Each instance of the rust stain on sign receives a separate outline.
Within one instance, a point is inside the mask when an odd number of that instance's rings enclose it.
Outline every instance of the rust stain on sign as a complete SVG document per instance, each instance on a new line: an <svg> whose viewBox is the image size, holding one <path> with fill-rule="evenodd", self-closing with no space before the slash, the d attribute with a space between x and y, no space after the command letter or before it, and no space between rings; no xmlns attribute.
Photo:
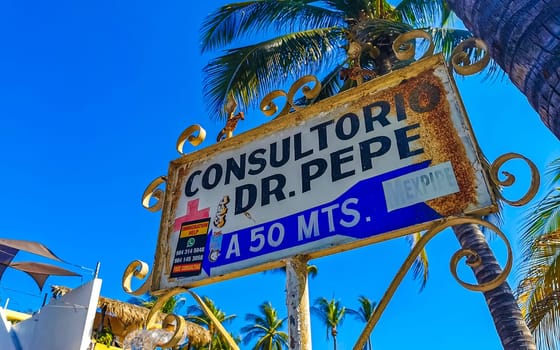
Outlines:
<svg viewBox="0 0 560 350"><path fill-rule="evenodd" d="M426 89L417 97L419 108L426 108L432 101L437 100L437 105L428 114L418 113L411 113L409 118L421 124L419 131L424 153L418 156L419 160L432 160L432 165L450 161L454 170L460 192L427 201L428 205L444 216L447 216L463 212L470 203L476 203L477 199L476 180L475 172L466 151L450 118L451 112L449 103L445 95L443 95L444 87L440 80L435 77L433 71L427 71L414 78L410 79L410 84L422 86L437 87L437 89ZM411 89L403 89L402 93L410 100L416 99L409 97Z"/></svg>

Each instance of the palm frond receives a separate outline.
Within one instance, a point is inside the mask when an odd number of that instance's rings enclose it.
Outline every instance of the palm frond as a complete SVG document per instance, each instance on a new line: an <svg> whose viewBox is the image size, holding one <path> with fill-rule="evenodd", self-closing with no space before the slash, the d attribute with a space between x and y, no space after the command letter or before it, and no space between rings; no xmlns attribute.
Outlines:
<svg viewBox="0 0 560 350"><path fill-rule="evenodd" d="M418 280L421 276L420 284L420 292L424 289L428 280L429 274L429 263L426 249L423 249L420 254L416 258L412 266L413 274L413 278ZM419 232L406 236L406 238L409 243L411 251L421 238L423 234Z"/></svg>
<svg viewBox="0 0 560 350"><path fill-rule="evenodd" d="M344 14L348 22L351 22L366 18L391 18L394 14L394 7L385 0L377 0L373 1L369 0L328 0L323 2L328 6L339 12Z"/></svg>
<svg viewBox="0 0 560 350"><path fill-rule="evenodd" d="M401 19L406 22L415 27L431 27L435 26L442 27L446 24L451 14L451 12L445 0L404 0L397 5L395 10L401 15Z"/></svg>
<svg viewBox="0 0 560 350"><path fill-rule="evenodd" d="M467 39L472 37L472 35L469 31L460 29L449 28L435 27L430 27L425 30L432 36L435 47L435 52L441 52L448 59L455 48L463 41Z"/></svg>
<svg viewBox="0 0 560 350"><path fill-rule="evenodd" d="M548 349L557 350L559 345L558 341L560 333L560 189L554 188L545 195L529 212L525 218L521 238L522 261L518 269L521 278L517 290L518 301L529 328L534 333L537 344ZM555 160L549 168L549 174L553 176L552 185L557 181L560 160Z"/></svg>
<svg viewBox="0 0 560 350"><path fill-rule="evenodd" d="M540 348L550 350L555 350L559 349L560 343L559 341L560 337L560 292L557 291L538 301L532 309L527 321L529 327L533 332Z"/></svg>
<svg viewBox="0 0 560 350"><path fill-rule="evenodd" d="M270 302L264 302L259 306L260 314L254 314L250 313L246 315L245 320L251 323L241 328L241 332L244 333L243 343L247 345L256 337L259 337L256 343L252 348L255 349L280 349L287 344L288 335L281 330L286 318L280 319L278 317L277 312Z"/></svg>
<svg viewBox="0 0 560 350"><path fill-rule="evenodd" d="M284 35L261 43L230 50L226 54L211 61L203 70L208 78L204 87L204 93L208 100L210 113L218 118L226 118L224 107L229 93L233 93L241 109L255 108L259 100L268 92L281 85L287 81L321 69L325 63L335 59L340 52L338 45L344 33L338 28L323 28Z"/></svg>
<svg viewBox="0 0 560 350"><path fill-rule="evenodd" d="M551 186L558 182L560 182L560 158L557 158L551 162L547 168L546 175L550 176L551 177L551 181L550 182Z"/></svg>
<svg viewBox="0 0 560 350"><path fill-rule="evenodd" d="M368 10L368 1L358 0L325 0L326 5L338 12L344 14L346 18L357 19L359 18L361 12Z"/></svg>
<svg viewBox="0 0 560 350"><path fill-rule="evenodd" d="M411 25L407 23L383 19L372 19L370 20L364 21L357 25L354 31L356 31L357 39L363 42L374 41L378 37L382 36L386 36L389 34L396 34L396 35L404 33L413 29Z"/></svg>
<svg viewBox="0 0 560 350"><path fill-rule="evenodd" d="M343 24L343 18L340 13L322 7L314 6L310 3L317 2L308 0L293 1L259 0L240 2L226 5L221 7L206 17L201 29L201 48L203 52L225 46L236 40L254 37L272 29L282 32L300 31L306 28L317 28L338 26Z"/></svg>
<svg viewBox="0 0 560 350"><path fill-rule="evenodd" d="M523 292L518 299L521 305L522 312L525 316L526 321L529 328L535 335L536 340L539 345L547 344L546 349L555 350L558 342L560 331L560 289L558 286L558 281L560 274L560 244L558 244L556 258L552 264L547 268L539 269L535 269L536 276L530 277L522 281L524 288Z"/></svg>
<svg viewBox="0 0 560 350"><path fill-rule="evenodd" d="M366 324L372 316L377 305L377 303L366 297L362 295L358 299L360 306L358 310L350 309L351 308L346 309L347 314L354 316L358 320Z"/></svg>
<svg viewBox="0 0 560 350"><path fill-rule="evenodd" d="M535 242L544 234L555 232L560 229L560 190L555 189L547 193L544 198L535 205L525 219L525 223L522 229L523 232L520 239L522 248L523 261L528 261L532 259L535 249Z"/></svg>

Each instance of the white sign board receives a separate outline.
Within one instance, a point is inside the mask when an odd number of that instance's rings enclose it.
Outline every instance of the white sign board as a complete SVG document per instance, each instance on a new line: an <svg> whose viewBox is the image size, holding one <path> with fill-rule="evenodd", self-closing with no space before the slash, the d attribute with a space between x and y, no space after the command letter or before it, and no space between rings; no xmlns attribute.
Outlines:
<svg viewBox="0 0 560 350"><path fill-rule="evenodd" d="M495 203L487 184L475 142L454 84L440 56L434 56L402 70L372 81L296 112L281 117L253 130L173 161L170 166L152 288L157 290L180 286L192 287L281 265L283 259L299 254L316 257L414 232L443 217L465 213L487 213L495 210Z"/></svg>

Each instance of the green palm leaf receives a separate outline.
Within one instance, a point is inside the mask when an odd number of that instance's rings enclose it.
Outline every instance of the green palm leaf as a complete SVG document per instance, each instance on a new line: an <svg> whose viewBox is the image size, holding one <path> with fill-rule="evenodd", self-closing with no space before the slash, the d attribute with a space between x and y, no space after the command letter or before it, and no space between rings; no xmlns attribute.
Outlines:
<svg viewBox="0 0 560 350"><path fill-rule="evenodd" d="M358 320L364 323L368 322L372 316L375 309L377 303L363 295L358 298L359 305L361 306L357 309L359 310L349 309L346 310L347 313L353 316Z"/></svg>
<svg viewBox="0 0 560 350"><path fill-rule="evenodd" d="M280 319L278 317L276 309L272 306L270 302L266 302L259 305L260 314L247 314L245 318L250 324L241 328L241 332L244 333L243 343L247 345L256 338L258 338L253 348L255 350L260 350L279 349L287 348L288 336L282 329L286 318Z"/></svg>
<svg viewBox="0 0 560 350"><path fill-rule="evenodd" d="M560 182L560 158L554 160L550 163L548 168L546 174L551 177L551 186L555 183Z"/></svg>
<svg viewBox="0 0 560 350"><path fill-rule="evenodd" d="M401 16L402 20L416 27L426 27L433 26L442 27L448 24L451 14L451 12L445 0L403 0L396 6L396 10Z"/></svg>
<svg viewBox="0 0 560 350"><path fill-rule="evenodd" d="M319 70L342 53L337 44L340 40L343 33L339 28L323 28L289 34L257 44L230 50L226 54L211 61L204 70L208 78L204 87L204 93L207 98L211 112L217 117L226 117L224 109L229 92L233 91L237 100L245 106L256 107L258 102L265 94L291 79Z"/></svg>
<svg viewBox="0 0 560 350"><path fill-rule="evenodd" d="M560 189L555 188L546 194L544 198L535 205L525 219L521 238L522 260L519 269L521 277L517 292L522 312L525 316L529 329L534 332L537 343L551 350L557 349L560 336ZM556 183L560 177L560 158L551 163L547 173L553 178L552 186Z"/></svg>
<svg viewBox="0 0 560 350"><path fill-rule="evenodd" d="M424 289L429 277L429 262L427 252L425 247L421 252L415 259L412 267L414 279L419 279L421 276L420 284L420 292ZM412 249L422 237L422 233L413 233L405 237L409 243L411 251Z"/></svg>
<svg viewBox="0 0 560 350"><path fill-rule="evenodd" d="M344 22L341 13L331 11L327 8L310 5L315 1L291 1L261 0L234 3L223 6L208 16L204 22L202 28L201 46L202 51L212 50L229 44L233 41L246 37L254 37L257 32L261 37L263 32L270 31L273 27L276 31L287 32L300 31L306 28L317 28L339 26Z"/></svg>
<svg viewBox="0 0 560 350"><path fill-rule="evenodd" d="M329 337L329 330L335 337L337 328L342 324L346 314L346 308L341 305L340 301L333 299L328 301L325 297L321 297L316 299L313 306L311 307L311 311L314 315L318 317L321 322L326 326L327 336L327 340Z"/></svg>

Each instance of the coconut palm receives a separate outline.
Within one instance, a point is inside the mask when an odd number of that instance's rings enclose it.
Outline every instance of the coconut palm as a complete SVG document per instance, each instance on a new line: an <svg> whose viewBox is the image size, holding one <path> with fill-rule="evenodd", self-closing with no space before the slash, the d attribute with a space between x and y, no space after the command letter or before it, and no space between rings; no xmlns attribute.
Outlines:
<svg viewBox="0 0 560 350"><path fill-rule="evenodd" d="M494 61L506 72L514 85L526 96L533 107L539 114L543 123L560 139L560 109L557 102L560 98L560 91L558 87L560 83L560 56L557 49L560 45L560 37L557 32L548 28L556 28L559 21L558 3L554 1L542 0L518 0L500 1L478 0L448 0L449 6L464 23L467 28L476 36L484 40L489 47L489 52Z"/></svg>
<svg viewBox="0 0 560 350"><path fill-rule="evenodd" d="M355 69L374 73L361 77L366 80L399 67L399 63L395 58L392 48L392 43L398 35L413 28L420 28L430 32L435 39L437 49L447 53L460 41L470 36L467 31L441 29L452 16L445 0L406 0L393 7L384 0L359 0L291 1L262 0L236 3L223 6L207 17L202 29L202 51L229 47L234 43L244 43L241 47L229 48L223 56L215 58L205 68L206 78L205 91L212 115L224 118L227 114L224 107L229 96L234 96L242 109L256 106L259 100L268 92L306 74L312 73L321 77L322 89L319 98L331 96L343 89L352 87L355 81L348 78ZM484 294L504 349L534 349L535 345L530 333L524 322L509 284L505 283L497 288ZM501 270L478 225L460 225L453 230L463 248L475 250L480 256L482 264L472 268L478 283L484 283L493 280L500 274ZM426 263L418 263L414 274L427 278ZM262 39L254 44L251 39ZM270 39L261 40L269 34Z"/></svg>
<svg viewBox="0 0 560 350"><path fill-rule="evenodd" d="M186 320L191 321L200 325L207 327L211 335L212 340L209 344L208 349L229 349L227 342L219 335L215 326L208 316L204 312L199 305L192 305L187 308L187 314L185 317ZM228 315L221 309L216 306L212 299L203 295L202 299L205 304L218 321L223 324L231 322L237 315Z"/></svg>
<svg viewBox="0 0 560 350"><path fill-rule="evenodd" d="M259 307L260 314L254 314L250 313L246 315L245 320L251 323L250 324L241 328L241 332L245 334L243 340L243 342L246 346L256 338L258 338L252 349L257 350L279 350L287 348L288 344L288 334L282 330L286 318L279 319L277 313L276 309L272 306L270 302L264 302Z"/></svg>
<svg viewBox="0 0 560 350"><path fill-rule="evenodd" d="M522 278L518 288L518 300L521 305L522 311L529 327L535 336L539 348L553 350L560 349L560 196L560 188L556 187L560 182L560 157L551 163L549 170L553 176L552 185L553 189L547 193L543 199L535 205L533 209L526 218L521 239L522 252L523 256L519 271Z"/></svg>
<svg viewBox="0 0 560 350"><path fill-rule="evenodd" d="M326 328L326 336L329 340L329 334L332 335L334 347L334 350L337 350L337 342L336 338L338 334L338 328L342 323L346 314L346 308L340 304L340 301L333 299L328 301L325 297L321 297L316 299L311 309L312 313L319 318Z"/></svg>
<svg viewBox="0 0 560 350"><path fill-rule="evenodd" d="M384 74L400 64L396 59L391 45L398 35L415 27L424 29L432 34L439 49L448 52L460 41L471 35L467 30L443 29L451 15L444 0L404 0L394 7L384 0L358 0L292 1L258 0L228 4L211 13L202 25L202 52L229 47L225 54L212 60L205 68L206 80L204 89L212 115L225 118L227 114L225 108L229 96L233 95L242 109L257 106L258 101L268 92L289 81L310 73L322 76L322 97L332 96L339 91L353 86L356 81L344 78L352 74L352 69L365 69L370 72L365 79ZM229 48L232 43L244 43L242 47Z"/></svg>
<svg viewBox="0 0 560 350"><path fill-rule="evenodd" d="M358 299L360 306L357 310L351 309L347 309L347 313L354 316L359 322L367 323L373 315L376 306L376 302L375 302L368 298L364 296L360 296ZM363 350L372 350L371 338L370 340L369 338Z"/></svg>

